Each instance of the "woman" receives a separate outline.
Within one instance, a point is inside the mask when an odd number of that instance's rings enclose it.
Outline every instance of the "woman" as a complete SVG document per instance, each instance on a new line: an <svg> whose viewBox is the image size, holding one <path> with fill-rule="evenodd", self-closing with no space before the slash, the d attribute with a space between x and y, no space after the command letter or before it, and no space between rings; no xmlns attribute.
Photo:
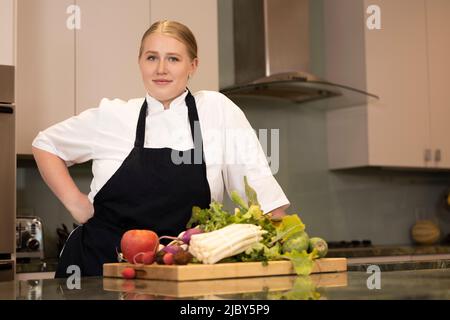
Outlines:
<svg viewBox="0 0 450 320"><path fill-rule="evenodd" d="M79 265L83 276L101 276L103 263L116 262L122 234L129 229L151 229L159 235L175 235L184 230L191 215L192 206L207 208L212 200L222 201L224 183L228 192L236 190L242 195L244 191L243 179L245 175L258 194L262 209L275 215L282 215L289 202L271 173L264 154L255 134L241 110L227 98L218 92L204 91L196 92L195 97L186 89L188 80L196 71L198 64L196 39L187 27L174 21L155 22L145 33L142 38L138 61L147 95L145 99L134 99L127 101L103 99L98 108L91 109L40 132L33 142L33 153L43 178L58 198L81 225L71 233L60 256L56 277L67 277L66 269L71 265ZM68 173L67 166L93 159L93 179L89 195L82 194ZM250 153L253 160L248 162ZM250 134L241 134L243 130Z"/></svg>

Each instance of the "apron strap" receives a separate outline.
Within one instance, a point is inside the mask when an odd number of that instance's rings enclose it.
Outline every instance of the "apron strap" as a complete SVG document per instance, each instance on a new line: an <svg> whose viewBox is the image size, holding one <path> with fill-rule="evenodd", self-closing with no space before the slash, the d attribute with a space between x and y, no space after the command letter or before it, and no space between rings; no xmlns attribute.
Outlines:
<svg viewBox="0 0 450 320"><path fill-rule="evenodd" d="M136 135L135 142L134 146L138 148L144 148L145 130L146 119L148 107L146 98L144 98L144 102L140 110L137 127L136 128Z"/></svg>
<svg viewBox="0 0 450 320"><path fill-rule="evenodd" d="M201 131L197 109L195 99L192 95L188 88L188 92L185 98L185 102L188 108L188 114L190 125L191 130L191 134L194 144L194 154L196 150L201 150L202 158L202 162L205 163L203 148L203 143ZM136 130L135 147L140 148L144 148L146 118L148 107L147 103L147 99L145 98L140 111L138 122ZM195 136L195 132L197 132L197 136Z"/></svg>
<svg viewBox="0 0 450 320"><path fill-rule="evenodd" d="M186 104L188 107L188 114L190 125L191 130L191 134L194 144L194 154L201 151L202 159L202 163L205 164L205 159L203 149L203 141L202 136L199 119L196 105L195 100L190 91L188 89L188 93L185 99ZM197 135L194 134L197 133Z"/></svg>

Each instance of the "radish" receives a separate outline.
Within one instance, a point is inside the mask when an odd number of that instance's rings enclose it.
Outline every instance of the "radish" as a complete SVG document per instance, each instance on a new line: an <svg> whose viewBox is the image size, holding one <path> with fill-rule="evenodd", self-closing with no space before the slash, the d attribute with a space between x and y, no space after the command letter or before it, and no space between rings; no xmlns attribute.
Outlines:
<svg viewBox="0 0 450 320"><path fill-rule="evenodd" d="M203 231L201 229L197 228L192 228L187 230L182 234L181 238L181 242L182 240L185 244L189 244L190 242L191 236L197 234L203 233Z"/></svg>
<svg viewBox="0 0 450 320"><path fill-rule="evenodd" d="M170 246L173 244L178 244L181 242L187 245L189 245L190 241L192 235L199 234L203 233L203 232L200 228L196 227L195 228L191 228L185 231L181 232L178 236L179 237L165 236L161 236L159 239L160 242L163 239L168 239L173 240L166 247ZM164 250L165 248L161 249Z"/></svg>
<svg viewBox="0 0 450 320"><path fill-rule="evenodd" d="M174 262L174 258L173 260L174 255L171 253L166 253L163 257L163 261L165 265L172 265Z"/></svg>
<svg viewBox="0 0 450 320"><path fill-rule="evenodd" d="M127 279L134 279L136 277L136 273L135 269L128 267L126 268L124 268L121 273L124 278Z"/></svg>
<svg viewBox="0 0 450 320"><path fill-rule="evenodd" d="M156 253L148 251L150 252L140 252L135 255L132 262L134 264L144 264L146 265L151 264L154 262L155 258L155 254Z"/></svg>

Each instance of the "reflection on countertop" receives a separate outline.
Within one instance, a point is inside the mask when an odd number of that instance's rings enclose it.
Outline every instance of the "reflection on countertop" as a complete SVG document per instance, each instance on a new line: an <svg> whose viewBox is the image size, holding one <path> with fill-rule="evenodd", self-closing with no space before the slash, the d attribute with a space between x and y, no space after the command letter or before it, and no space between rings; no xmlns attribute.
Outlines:
<svg viewBox="0 0 450 320"><path fill-rule="evenodd" d="M54 258L43 259L45 260L35 259L23 259L19 260L19 258L16 262L16 273L25 273L48 272L52 272L56 271L56 270L58 259Z"/></svg>
<svg viewBox="0 0 450 320"><path fill-rule="evenodd" d="M31 280L0 283L0 299L33 300L129 300L163 300L186 299L229 299L233 300L248 299L262 299L266 300L277 299L297 300L308 299L321 299L325 300L344 299L450 299L450 268L437 269L397 271L382 271L380 275L380 289L368 289L368 278L371 274L364 271L314 274L310 276L280 276L179 282L171 281L143 280L127 280L116 278L89 277L81 279L80 289L70 289L65 279Z"/></svg>

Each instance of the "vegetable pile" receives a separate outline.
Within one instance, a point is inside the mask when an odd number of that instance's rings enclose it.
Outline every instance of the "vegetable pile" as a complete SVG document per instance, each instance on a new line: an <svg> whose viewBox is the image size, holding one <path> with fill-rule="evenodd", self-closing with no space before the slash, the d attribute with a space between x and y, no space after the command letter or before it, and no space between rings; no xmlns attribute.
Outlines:
<svg viewBox="0 0 450 320"><path fill-rule="evenodd" d="M159 245L155 251L151 250L155 257L156 263L167 265L184 265L190 263L198 263L211 264L227 262L251 262L259 261L266 265L268 261L283 260L291 260L298 275L309 275L312 271L315 259L325 257L329 248L326 241L318 237L310 238L305 230L305 226L297 214L286 215L281 218L272 217L270 213L266 214L262 211L255 190L248 184L246 176L244 179L245 191L247 202L242 199L237 192L233 191L230 198L236 206L233 215L224 210L221 203L213 201L207 209L193 207L191 218L187 225L187 230L181 233L177 237L163 236L156 240L151 241L151 245ZM163 239L173 240L166 247L159 243ZM127 260L132 263L139 263L137 253L135 258ZM135 275L130 273L123 276L131 278ZM134 251L144 251L139 248ZM146 260L139 256L140 260ZM146 265L146 261L141 261Z"/></svg>
<svg viewBox="0 0 450 320"><path fill-rule="evenodd" d="M233 215L223 210L223 205L213 201L208 209L193 208L192 216L187 225L188 229L194 227L204 232L190 237L191 244L187 250L195 257L193 261L211 264L218 262L241 262L260 261L264 263L270 261L287 259L291 260L298 275L309 275L312 271L315 259L325 257L328 250L326 241L318 237L309 238L305 230L305 226L297 214L287 215L278 219L268 214L264 214L259 205L256 192L248 183L244 176L245 192L248 200L246 203L235 190L231 194L231 198L236 207Z"/></svg>

